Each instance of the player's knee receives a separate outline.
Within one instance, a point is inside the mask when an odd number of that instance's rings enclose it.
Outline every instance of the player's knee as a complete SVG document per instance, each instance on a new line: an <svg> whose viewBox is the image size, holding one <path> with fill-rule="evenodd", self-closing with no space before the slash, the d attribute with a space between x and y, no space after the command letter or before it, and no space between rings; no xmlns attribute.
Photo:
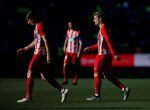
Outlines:
<svg viewBox="0 0 150 110"><path fill-rule="evenodd" d="M94 72L94 78L96 77L100 77L99 76L98 72Z"/></svg>
<svg viewBox="0 0 150 110"><path fill-rule="evenodd" d="M30 70L28 70L27 74L27 78L32 78L32 71Z"/></svg>
<svg viewBox="0 0 150 110"><path fill-rule="evenodd" d="M65 68L66 67L66 63L64 63L63 67Z"/></svg>

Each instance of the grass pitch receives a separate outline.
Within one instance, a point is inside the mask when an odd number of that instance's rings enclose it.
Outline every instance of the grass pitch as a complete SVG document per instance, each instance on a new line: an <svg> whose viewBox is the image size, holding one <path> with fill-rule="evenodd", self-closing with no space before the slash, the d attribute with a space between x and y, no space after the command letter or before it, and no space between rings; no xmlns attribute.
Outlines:
<svg viewBox="0 0 150 110"><path fill-rule="evenodd" d="M31 102L23 103L17 103L16 101L21 98L25 95L25 79L17 78L1 78L0 81L0 110L76 110L74 109L83 110L100 110L98 109L105 110L150 110L150 89L149 85L150 83L150 79L120 79L124 84L131 88L130 96L129 97L127 101L123 101L123 95L121 91L107 80L103 80L102 88L101 97L102 100L98 101L86 101L86 97L92 96L94 92L93 87L93 79L79 79L78 84L79 85L72 85L72 79L69 80L69 84L64 86L69 89L69 93L67 98L65 102L63 103L60 102L61 96L59 92L54 88L51 86L49 86L47 82L40 79L35 79L33 94L33 98ZM60 79L56 80L61 83L64 80Z"/></svg>

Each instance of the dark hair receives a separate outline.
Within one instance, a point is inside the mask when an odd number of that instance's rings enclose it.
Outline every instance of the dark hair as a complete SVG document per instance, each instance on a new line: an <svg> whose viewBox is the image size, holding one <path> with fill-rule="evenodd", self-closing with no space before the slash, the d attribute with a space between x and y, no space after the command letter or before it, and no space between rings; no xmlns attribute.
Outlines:
<svg viewBox="0 0 150 110"><path fill-rule="evenodd" d="M98 12L94 12L93 15L94 16L98 16L98 18L102 18L102 21L105 22L106 21L106 17L103 11L96 11Z"/></svg>
<svg viewBox="0 0 150 110"><path fill-rule="evenodd" d="M31 11L28 11L26 15L26 19L34 19L36 21L34 22L39 22L40 20L40 18L36 12L29 10Z"/></svg>
<svg viewBox="0 0 150 110"><path fill-rule="evenodd" d="M32 11L28 11L26 15L26 19L33 18L35 17L35 15Z"/></svg>
<svg viewBox="0 0 150 110"><path fill-rule="evenodd" d="M78 21L74 19L70 19L70 21L69 19L67 23L71 22L73 30L74 29L75 30L79 30L79 22Z"/></svg>
<svg viewBox="0 0 150 110"><path fill-rule="evenodd" d="M96 11L98 12L94 12L93 15L94 16L98 16L99 19L100 17L103 23L104 21L106 28L106 29L110 34L110 24L108 20L103 11Z"/></svg>

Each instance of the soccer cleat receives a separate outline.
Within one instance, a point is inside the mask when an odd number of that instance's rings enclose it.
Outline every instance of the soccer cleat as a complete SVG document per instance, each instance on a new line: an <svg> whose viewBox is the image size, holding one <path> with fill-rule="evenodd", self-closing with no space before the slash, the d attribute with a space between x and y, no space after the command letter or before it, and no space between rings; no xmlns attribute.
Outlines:
<svg viewBox="0 0 150 110"><path fill-rule="evenodd" d="M73 82L73 85L77 85L77 82Z"/></svg>
<svg viewBox="0 0 150 110"><path fill-rule="evenodd" d="M124 97L123 98L124 101L127 100L128 96L129 96L130 88L126 87L125 86L125 90L123 92Z"/></svg>
<svg viewBox="0 0 150 110"><path fill-rule="evenodd" d="M68 84L68 81L65 81L61 84L64 85Z"/></svg>
<svg viewBox="0 0 150 110"><path fill-rule="evenodd" d="M62 97L61 102L65 102L64 101L66 98L68 94L69 89L68 91L68 89L64 89L64 91L62 93Z"/></svg>
<svg viewBox="0 0 150 110"><path fill-rule="evenodd" d="M29 102L31 100L29 98L25 97L17 101L18 103Z"/></svg>
<svg viewBox="0 0 150 110"><path fill-rule="evenodd" d="M92 96L88 98L85 99L88 101L93 101L91 100L95 101L93 100L97 101L101 99L100 98L99 96L94 96L96 95Z"/></svg>

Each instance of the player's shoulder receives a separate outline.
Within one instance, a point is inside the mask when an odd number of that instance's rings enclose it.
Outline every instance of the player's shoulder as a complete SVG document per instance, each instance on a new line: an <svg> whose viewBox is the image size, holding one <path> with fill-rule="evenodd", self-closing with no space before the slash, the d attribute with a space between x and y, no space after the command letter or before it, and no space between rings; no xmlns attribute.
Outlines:
<svg viewBox="0 0 150 110"><path fill-rule="evenodd" d="M101 28L106 28L106 24L102 23L101 26Z"/></svg>
<svg viewBox="0 0 150 110"><path fill-rule="evenodd" d="M100 30L103 32L104 31L108 31L109 29L109 28L106 24L102 23L104 24L101 24L101 26Z"/></svg>
<svg viewBox="0 0 150 110"><path fill-rule="evenodd" d="M43 23L42 21L38 23L39 28L40 27L43 27L44 25L44 21Z"/></svg>
<svg viewBox="0 0 150 110"><path fill-rule="evenodd" d="M45 23L41 21L40 23L39 21L37 28L39 29L43 29L47 31L48 27Z"/></svg>
<svg viewBox="0 0 150 110"><path fill-rule="evenodd" d="M76 31L78 32L76 33L81 34L81 31L79 30Z"/></svg>

